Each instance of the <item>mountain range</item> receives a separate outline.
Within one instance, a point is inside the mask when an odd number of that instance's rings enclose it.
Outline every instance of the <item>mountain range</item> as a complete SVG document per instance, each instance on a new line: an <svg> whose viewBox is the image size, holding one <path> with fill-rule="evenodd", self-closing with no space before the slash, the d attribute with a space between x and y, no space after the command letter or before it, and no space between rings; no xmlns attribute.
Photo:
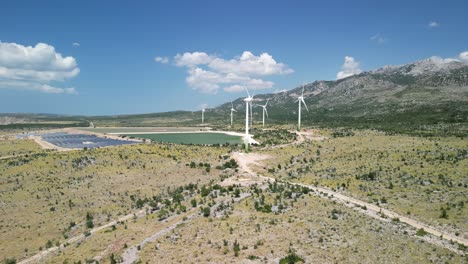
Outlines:
<svg viewBox="0 0 468 264"><path fill-rule="evenodd" d="M317 81L291 90L273 94L263 94L254 96L254 104L264 104L269 99L269 114L271 121L280 122L297 118L297 97L304 91L304 97L309 109L308 113L303 107L303 122L310 125L317 124L340 126L352 125L385 127L390 126L418 126L443 124L457 124L468 123L468 65L458 61L433 57L408 64L397 66L388 66L375 70L365 72L335 81ZM212 110L220 114L227 112L231 106L229 102ZM245 107L244 101L240 98L233 102L235 108L241 113Z"/></svg>
<svg viewBox="0 0 468 264"><path fill-rule="evenodd" d="M388 66L333 81L322 80L277 93L254 95L254 104L263 104L269 99L268 109L269 117L267 122L275 124L295 124L297 117L297 97L304 91L304 98L310 111L303 108L302 121L305 125L317 126L373 128L400 131L418 131L437 128L449 133L453 130L463 134L467 134L468 114L468 64L456 60L433 57L400 66ZM30 115L20 115L22 124L31 121L76 120L81 122L92 121L97 125L106 126L178 126L199 124L201 115L197 112L181 111L135 115L103 116L82 116ZM204 117L211 126L224 126L229 118L231 101L214 108L208 109ZM236 111L236 124L243 124L245 112L245 103L241 97L232 102ZM254 107L254 121L261 122L261 107ZM4 113L3 118L13 124L12 118L6 119Z"/></svg>

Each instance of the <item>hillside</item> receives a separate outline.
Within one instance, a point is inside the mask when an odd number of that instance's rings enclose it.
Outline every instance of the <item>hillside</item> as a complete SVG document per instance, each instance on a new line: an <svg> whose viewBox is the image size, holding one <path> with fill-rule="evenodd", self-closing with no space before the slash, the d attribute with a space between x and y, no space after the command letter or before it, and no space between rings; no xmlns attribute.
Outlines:
<svg viewBox="0 0 468 264"><path fill-rule="evenodd" d="M425 125L446 124L455 124L464 127L461 123L466 123L468 115L468 65L455 61L445 61L435 58L431 58L417 62L399 66L390 66L335 81L316 81L304 86L304 96L310 112L303 111L303 123L310 125L347 126L363 126L380 128L409 126L413 128ZM266 99L270 99L269 107L270 119L275 122L283 122L297 118L297 106L296 99L302 90L302 86L291 90L275 94L264 94L255 96L255 103L263 104ZM236 108L240 113L245 108L243 100L239 99L234 102ZM226 112L231 104L227 103L214 110L219 113Z"/></svg>
<svg viewBox="0 0 468 264"><path fill-rule="evenodd" d="M334 81L315 81L304 86L304 96L310 112L303 110L303 125L314 126L372 128L391 131L410 133L430 133L464 135L468 132L468 65L457 61L434 57L400 66L389 66ZM85 117L80 116L28 115L3 115L4 128L25 128L30 123L37 127L40 122L47 126L70 126L66 121L72 121L71 126L86 126L89 121L93 121L96 126L191 126L200 124L201 112L174 111L173 112L142 114L138 115L94 116ZM297 87L291 90L273 94L260 94L254 96L254 104L263 104L270 98L268 123L282 125L287 124L293 126L297 119L297 106L296 99L303 87ZM225 127L229 118L231 103L229 102L206 111L205 119L210 126ZM236 113L234 122L240 127L243 123L245 104L242 97L233 102ZM260 123L261 119L260 108L254 107L254 122Z"/></svg>

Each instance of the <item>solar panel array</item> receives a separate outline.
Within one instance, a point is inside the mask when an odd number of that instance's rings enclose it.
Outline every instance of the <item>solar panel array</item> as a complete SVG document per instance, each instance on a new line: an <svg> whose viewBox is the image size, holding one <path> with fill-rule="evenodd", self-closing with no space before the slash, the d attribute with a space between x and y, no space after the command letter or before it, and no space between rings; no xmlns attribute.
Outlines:
<svg viewBox="0 0 468 264"><path fill-rule="evenodd" d="M111 146L115 146L131 144L135 144L137 142L113 139L98 137L94 135L78 134L71 134L59 132L57 133L51 133L42 135L42 139L50 143L59 147L66 148L78 149L87 148L94 148Z"/></svg>
<svg viewBox="0 0 468 264"><path fill-rule="evenodd" d="M22 139L26 138L30 136L35 136L36 134L32 132L28 132L28 133L17 134L16 137L18 139Z"/></svg>

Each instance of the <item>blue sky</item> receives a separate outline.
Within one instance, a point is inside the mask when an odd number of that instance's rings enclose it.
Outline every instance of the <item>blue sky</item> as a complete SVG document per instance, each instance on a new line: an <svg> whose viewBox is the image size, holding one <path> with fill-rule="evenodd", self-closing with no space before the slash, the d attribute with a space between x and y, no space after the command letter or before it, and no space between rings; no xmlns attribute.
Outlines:
<svg viewBox="0 0 468 264"><path fill-rule="evenodd" d="M254 92L261 93L293 88L304 82L319 80L335 80L348 55L351 72L369 70L389 64L402 64L433 56L456 58L460 53L468 50L467 15L468 1L324 1L320 4L313 1L90 1L8 1L1 1L0 45L6 49L0 55L0 112L26 112L97 115L144 113L178 110L194 110L205 104L212 106L243 96L245 92L231 92L244 85L262 89ZM61 57L40 59L30 56L26 58L17 57L5 59L11 47L19 50L36 47L38 43L48 44L42 50L60 53ZM185 52L192 56L194 51L210 58L207 62L190 64L181 58ZM215 81L198 77L189 82L186 78L195 76L195 69L200 69L205 76L215 75ZM240 58L246 50L249 60L243 64ZM238 82L226 80L228 74L234 74ZM155 62L156 57L167 58L167 63ZM53 75L39 75L43 70L52 71ZM263 65L261 58L266 58L269 65ZM228 65L233 65L233 73L228 72ZM2 75L2 67L7 68L8 72ZM224 90L229 87L234 87L229 93ZM26 78L18 82L17 77ZM213 61L219 62L215 67Z"/></svg>

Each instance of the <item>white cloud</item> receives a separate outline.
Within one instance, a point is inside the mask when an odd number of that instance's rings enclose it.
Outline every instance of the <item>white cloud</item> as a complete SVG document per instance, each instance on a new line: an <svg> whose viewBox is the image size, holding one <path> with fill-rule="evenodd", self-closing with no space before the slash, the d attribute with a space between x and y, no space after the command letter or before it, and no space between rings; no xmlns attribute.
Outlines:
<svg viewBox="0 0 468 264"><path fill-rule="evenodd" d="M254 55L248 51L244 51L242 55L238 58L229 60L225 60L221 58L215 58L209 63L208 67L216 71L220 72L229 73L233 73L241 75L256 76L262 76L282 74L288 74L294 72L288 66L282 63L278 63L274 60L272 56L267 53L263 53L259 56Z"/></svg>
<svg viewBox="0 0 468 264"><path fill-rule="evenodd" d="M191 53L187 52L182 55L178 54L174 57L175 64L178 66L187 66L192 67L197 65L206 64L212 61L215 57L211 56L204 52L195 52Z"/></svg>
<svg viewBox="0 0 468 264"><path fill-rule="evenodd" d="M465 52L461 52L458 57L460 61L465 62L463 63L468 63L468 51L463 51Z"/></svg>
<svg viewBox="0 0 468 264"><path fill-rule="evenodd" d="M65 57L55 51L55 47L43 43L39 43L35 46L25 46L14 43L6 43L0 42L0 88L8 88L30 90L35 90L50 93L76 93L75 88L58 88L50 86L48 83L53 82L62 82L67 79L72 78L78 75L80 71L74 58L69 56Z"/></svg>
<svg viewBox="0 0 468 264"><path fill-rule="evenodd" d="M237 85L234 85L227 87L224 88L224 91L229 92L240 92L245 90L245 86L239 85L235 84Z"/></svg>
<svg viewBox="0 0 468 264"><path fill-rule="evenodd" d="M0 88L11 88L19 90L30 91L37 91L45 93L60 94L78 94L75 88L60 88L52 86L45 84L41 84L28 82L18 81L4 81L0 80Z"/></svg>
<svg viewBox="0 0 468 264"><path fill-rule="evenodd" d="M190 75L186 78L186 82L195 90L199 90L205 93L216 93L219 87L219 83L223 82L222 76L217 73L205 70L201 68L192 68L188 71Z"/></svg>
<svg viewBox="0 0 468 264"><path fill-rule="evenodd" d="M440 24L439 23L435 21L430 21L432 22L429 22L428 26L431 28L439 27Z"/></svg>
<svg viewBox="0 0 468 264"><path fill-rule="evenodd" d="M382 36L380 34L376 34L371 37L370 38L371 41L374 41L380 44L382 44L386 42L388 40L386 39Z"/></svg>
<svg viewBox="0 0 468 264"><path fill-rule="evenodd" d="M349 56L345 56L345 61L343 65L342 66L342 71L338 72L337 75L337 79L340 79L348 77L353 75L358 74L362 72L359 65L359 62L355 61L355 60L353 57Z"/></svg>
<svg viewBox="0 0 468 264"><path fill-rule="evenodd" d="M274 83L259 78L267 76L289 74L294 71L286 65L275 61L272 56L267 53L263 53L257 56L248 51L244 51L241 56L228 60L215 55L210 55L204 52L197 52L178 54L173 58L176 66L188 68L188 76L186 79L187 84L194 89L206 93L216 93L223 86L223 90L227 92L238 92L248 88L253 90L258 89L267 89L273 87Z"/></svg>
<svg viewBox="0 0 468 264"><path fill-rule="evenodd" d="M75 42L71 44L73 45L71 46L76 47L80 47L80 43L76 42Z"/></svg>
<svg viewBox="0 0 468 264"><path fill-rule="evenodd" d="M161 57L157 56L159 57L155 57L155 61L163 64L167 64L169 61L170 60L166 57Z"/></svg>
<svg viewBox="0 0 468 264"><path fill-rule="evenodd" d="M261 79L249 79L248 81L244 82L244 85L248 88L254 90L261 89L265 89L272 88L274 84L273 82L269 81L265 81Z"/></svg>
<svg viewBox="0 0 468 264"><path fill-rule="evenodd" d="M454 62L459 62L459 60L458 59L450 58L444 58L437 56L433 56L429 58L433 63L438 64L444 64Z"/></svg>
<svg viewBox="0 0 468 264"><path fill-rule="evenodd" d="M45 85L41 85L38 90L43 92L48 93L63 94L61 93L70 94L77 94L75 88L59 88L44 84Z"/></svg>
<svg viewBox="0 0 468 264"><path fill-rule="evenodd" d="M273 92L275 94L284 93L288 91L287 89L283 89L279 90L278 89Z"/></svg>

